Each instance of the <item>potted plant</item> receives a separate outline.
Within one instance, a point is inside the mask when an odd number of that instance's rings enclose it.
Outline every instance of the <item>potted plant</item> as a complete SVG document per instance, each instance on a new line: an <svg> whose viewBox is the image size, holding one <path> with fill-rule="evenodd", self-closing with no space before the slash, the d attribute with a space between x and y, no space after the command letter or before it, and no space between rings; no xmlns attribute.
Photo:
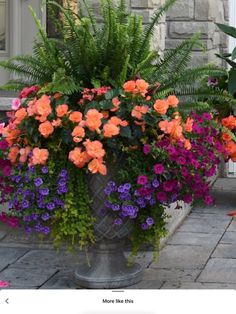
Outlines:
<svg viewBox="0 0 236 314"><path fill-rule="evenodd" d="M193 78L211 73L225 73L218 69L207 67L192 71L183 69L180 75L176 76L172 87L167 80L174 65L172 61L187 59L192 46L196 43L196 38L186 41L182 47L168 53L169 67L161 59L162 67L152 63L158 55L149 48L152 29L159 18L175 0L169 0L154 16L152 24L142 33L141 19L136 16L126 14L122 1L118 8L109 1L103 3L104 25L97 25L89 9L86 17L61 8L67 23L61 28L62 38L57 40L48 38L38 23L41 40L35 44L34 56L17 57L1 64L5 67L26 75L27 81L22 78L9 83L9 88L25 86L12 104L12 112L8 114L8 123L1 126L0 132L3 138L1 142L4 147L1 151L3 160L10 165L8 175L3 176L11 190L1 201L9 201L9 210L1 214L1 220L7 222L13 221L29 233L36 232L44 236L52 236L57 247L65 240L71 249L77 245L82 249L93 247L91 258L75 272L78 283L84 287L109 288L131 285L142 279L142 268L138 264L128 263L123 254L123 241L126 237L132 242L132 256L145 244L150 245L157 251L161 237L165 234L166 206L179 200L190 203L195 199L203 199L207 205L213 202L206 177L214 175L221 156L227 154L221 143L222 126L214 120L210 113L188 114L180 108L184 105L200 105L198 101L192 103L185 97L189 92L180 88L184 82L182 75ZM200 100L207 91L193 87ZM122 49L127 53L125 58L116 51L112 55L112 49ZM156 79L156 71L160 76L161 84ZM201 102L201 109L206 108L207 104ZM153 81L143 79L151 75ZM125 46L118 47L119 39ZM81 47L81 38L87 38ZM223 97L219 91L215 97ZM173 87L180 98L176 97ZM75 17L80 23L74 23Z"/></svg>

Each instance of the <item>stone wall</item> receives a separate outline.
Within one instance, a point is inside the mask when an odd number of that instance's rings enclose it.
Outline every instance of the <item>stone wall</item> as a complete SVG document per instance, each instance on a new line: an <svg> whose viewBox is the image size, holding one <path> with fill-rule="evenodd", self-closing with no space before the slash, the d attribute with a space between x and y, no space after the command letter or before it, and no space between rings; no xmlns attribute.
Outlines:
<svg viewBox="0 0 236 314"><path fill-rule="evenodd" d="M126 0L127 6L133 12L142 16L143 20L143 24L146 25L149 23L154 12L164 3L165 3L165 0ZM164 14L161 19L160 24L156 27L153 38L152 45L154 49L157 49L163 52L165 48L166 17ZM97 0L89 0L89 2L95 10L99 17L99 1Z"/></svg>
<svg viewBox="0 0 236 314"><path fill-rule="evenodd" d="M228 45L228 38L220 32L214 22L223 23L228 23L229 17L228 0L178 0L176 4L171 8L167 14L166 49L174 48L181 40L188 38L195 33L200 31L202 40L206 48L205 54L196 47L193 53L192 62L193 65L197 65L215 62L216 63L221 64L221 60L215 57L215 53L227 51Z"/></svg>
<svg viewBox="0 0 236 314"><path fill-rule="evenodd" d="M131 0L130 3L130 7L133 12L137 14L140 14L143 18L143 24L145 25L149 23L154 12L164 3L165 3L165 0ZM153 49L158 50L161 52L163 52L165 48L166 22L166 17L167 16L163 15L158 26L155 27L155 30L152 42L152 45Z"/></svg>

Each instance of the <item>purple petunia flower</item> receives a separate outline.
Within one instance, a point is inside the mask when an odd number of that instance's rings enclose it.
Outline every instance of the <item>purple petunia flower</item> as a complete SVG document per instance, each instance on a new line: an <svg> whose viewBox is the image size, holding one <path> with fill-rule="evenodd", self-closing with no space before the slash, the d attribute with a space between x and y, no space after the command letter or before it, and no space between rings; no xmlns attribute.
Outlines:
<svg viewBox="0 0 236 314"><path fill-rule="evenodd" d="M63 187L59 187L57 190L57 193L60 195L64 194L68 192L68 188L65 186L61 186Z"/></svg>
<svg viewBox="0 0 236 314"><path fill-rule="evenodd" d="M156 200L153 198L151 198L149 202L150 205L152 206L156 204Z"/></svg>
<svg viewBox="0 0 236 314"><path fill-rule="evenodd" d="M118 188L118 192L120 193L124 193L126 190L123 185L120 185Z"/></svg>
<svg viewBox="0 0 236 314"><path fill-rule="evenodd" d="M104 190L104 193L109 196L112 192L112 187L111 189L108 185Z"/></svg>
<svg viewBox="0 0 236 314"><path fill-rule="evenodd" d="M141 226L142 231L143 230L147 230L149 227L147 223L142 223Z"/></svg>
<svg viewBox="0 0 236 314"><path fill-rule="evenodd" d="M146 220L146 223L148 226L152 226L154 223L154 221L152 217L148 217Z"/></svg>
<svg viewBox="0 0 236 314"><path fill-rule="evenodd" d="M120 218L116 218L114 221L114 225L115 225L119 226L123 224L123 220Z"/></svg>
<svg viewBox="0 0 236 314"><path fill-rule="evenodd" d="M25 209L29 207L29 201L28 200L24 200L21 205L22 209Z"/></svg>
<svg viewBox="0 0 236 314"><path fill-rule="evenodd" d="M47 221L50 217L49 213L45 213L41 216L42 220Z"/></svg>
<svg viewBox="0 0 236 314"><path fill-rule="evenodd" d="M160 186L160 182L156 179L155 178L152 182L152 186L155 188L158 188Z"/></svg>
<svg viewBox="0 0 236 314"><path fill-rule="evenodd" d="M44 227L43 226L42 231L45 235L48 235L50 232L50 228L48 227Z"/></svg>
<svg viewBox="0 0 236 314"><path fill-rule="evenodd" d="M124 186L123 186L126 191L129 191L131 188L131 184L129 183L125 183Z"/></svg>
<svg viewBox="0 0 236 314"><path fill-rule="evenodd" d="M58 180L58 186L60 186L61 187L66 186L67 182L67 179L66 181L63 177L62 179Z"/></svg>
<svg viewBox="0 0 236 314"><path fill-rule="evenodd" d="M59 175L59 177L65 178L66 176L67 178L68 172L67 170L66 170L62 170Z"/></svg>
<svg viewBox="0 0 236 314"><path fill-rule="evenodd" d="M46 206L49 211L50 209L50 211L54 209L55 209L55 203L51 202L49 202Z"/></svg>
<svg viewBox="0 0 236 314"><path fill-rule="evenodd" d="M31 216L27 215L23 217L23 221L26 222L30 222L31 220Z"/></svg>
<svg viewBox="0 0 236 314"><path fill-rule="evenodd" d="M43 182L42 178L35 178L34 181L34 185L37 187L41 186L43 183Z"/></svg>
<svg viewBox="0 0 236 314"><path fill-rule="evenodd" d="M39 217L39 214L33 213L31 216L33 220L37 221Z"/></svg>
<svg viewBox="0 0 236 314"><path fill-rule="evenodd" d="M114 211L119 211L120 209L120 205L118 204L112 204L111 209Z"/></svg>
<svg viewBox="0 0 236 314"><path fill-rule="evenodd" d="M49 171L48 167L44 166L41 168L41 172L44 174L47 174Z"/></svg>
<svg viewBox="0 0 236 314"><path fill-rule="evenodd" d="M47 188L43 188L39 189L39 194L43 196L47 196L49 193L49 189Z"/></svg>

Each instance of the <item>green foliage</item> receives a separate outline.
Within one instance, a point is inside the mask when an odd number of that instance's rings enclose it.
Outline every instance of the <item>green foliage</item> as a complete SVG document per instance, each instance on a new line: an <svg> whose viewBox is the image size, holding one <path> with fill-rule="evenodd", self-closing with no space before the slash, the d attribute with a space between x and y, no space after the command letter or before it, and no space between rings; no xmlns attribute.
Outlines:
<svg viewBox="0 0 236 314"><path fill-rule="evenodd" d="M232 60L235 60L236 58L236 47L235 47L232 53L233 54L229 53L217 54L217 56L227 62L231 67L231 68L229 71L228 81L226 81L226 86L230 94L235 97L236 93L236 63ZM232 26L216 23L216 24L220 30L231 37L236 38L236 28L232 27Z"/></svg>
<svg viewBox="0 0 236 314"><path fill-rule="evenodd" d="M95 220L91 213L90 207L90 203L88 191L88 187L85 181L83 170L71 168L70 174L69 187L69 193L66 194L65 205L65 210L56 213L56 219L54 225L54 229L53 234L55 238L54 242L57 247L61 244L63 240L67 240L69 244L70 242L69 248L72 249L79 243L80 249L86 249L89 244L94 243L94 237L93 228Z"/></svg>

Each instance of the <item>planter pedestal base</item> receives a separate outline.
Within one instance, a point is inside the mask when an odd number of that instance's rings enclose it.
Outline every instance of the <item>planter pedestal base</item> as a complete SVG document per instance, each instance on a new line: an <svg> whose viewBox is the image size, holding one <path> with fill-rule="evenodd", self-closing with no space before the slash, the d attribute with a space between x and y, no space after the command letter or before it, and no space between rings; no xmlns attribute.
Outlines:
<svg viewBox="0 0 236 314"><path fill-rule="evenodd" d="M90 263L91 265L86 264L82 265L76 270L75 275L75 279L77 284L82 287L88 288L107 289L111 289L125 287L135 284L142 280L143 270L139 264L134 264L128 267L128 263L123 253L124 246L122 241L113 243L109 243L104 241L104 242L97 244L93 251Z"/></svg>

